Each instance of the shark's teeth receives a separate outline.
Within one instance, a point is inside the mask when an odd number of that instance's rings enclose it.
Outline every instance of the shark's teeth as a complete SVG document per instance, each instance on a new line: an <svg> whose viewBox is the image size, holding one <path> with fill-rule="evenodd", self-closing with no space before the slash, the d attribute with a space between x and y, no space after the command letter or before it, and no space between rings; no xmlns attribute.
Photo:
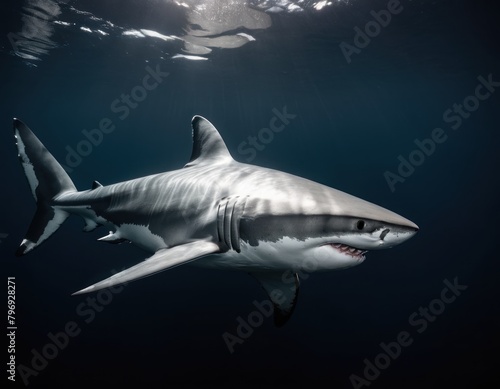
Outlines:
<svg viewBox="0 0 500 389"><path fill-rule="evenodd" d="M344 244L334 243L329 245L336 249L342 253L353 257L360 258L364 257L364 254L368 251L364 251Z"/></svg>

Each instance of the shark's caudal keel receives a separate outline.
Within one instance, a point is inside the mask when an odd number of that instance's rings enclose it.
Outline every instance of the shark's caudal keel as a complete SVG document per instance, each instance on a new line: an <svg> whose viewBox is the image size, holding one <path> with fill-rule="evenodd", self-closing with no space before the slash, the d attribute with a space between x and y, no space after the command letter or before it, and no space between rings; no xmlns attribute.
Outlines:
<svg viewBox="0 0 500 389"><path fill-rule="evenodd" d="M34 218L16 254L23 255L37 247L55 232L71 213L81 216L85 222L84 231L91 231L101 225L112 231L98 240L109 243L131 242L153 254L145 261L75 293L86 293L148 276L187 263L208 267L246 271L259 280L275 307L275 323L282 326L294 310L299 286L298 271L322 271L346 268L362 263L367 251L395 246L412 237L418 229L414 223L388 210L345 193L305 179L278 171L236 162L231 156L217 130L204 118L196 116L192 119L193 135L193 148L190 161L181 169L106 186L94 181L90 190L78 191L65 171L24 123L14 118L14 130L19 157L37 206Z"/></svg>

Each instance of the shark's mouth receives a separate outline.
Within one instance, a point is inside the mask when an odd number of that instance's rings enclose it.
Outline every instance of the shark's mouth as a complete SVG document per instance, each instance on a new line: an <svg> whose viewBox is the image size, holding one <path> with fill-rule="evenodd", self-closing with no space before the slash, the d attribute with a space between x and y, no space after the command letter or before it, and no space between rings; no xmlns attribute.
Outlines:
<svg viewBox="0 0 500 389"><path fill-rule="evenodd" d="M364 254L368 251L364 251L344 244L333 243L335 244L329 244L331 247L343 254L351 256L351 257L359 259L364 258Z"/></svg>

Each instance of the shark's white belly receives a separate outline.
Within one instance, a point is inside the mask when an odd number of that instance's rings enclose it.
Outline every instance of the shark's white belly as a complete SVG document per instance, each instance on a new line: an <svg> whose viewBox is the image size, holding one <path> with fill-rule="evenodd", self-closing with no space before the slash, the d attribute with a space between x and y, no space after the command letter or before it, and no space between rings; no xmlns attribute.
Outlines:
<svg viewBox="0 0 500 389"><path fill-rule="evenodd" d="M193 265L212 268L248 271L286 271L291 269L309 272L332 270L351 267L362 263L364 259L354 258L343 256L333 257L331 248L325 245L320 245L319 238L317 243L314 238L303 241L287 237L284 237L276 242L262 241L256 246L252 246L245 242L241 242L241 253L232 250L222 254L212 255L205 257L193 262Z"/></svg>

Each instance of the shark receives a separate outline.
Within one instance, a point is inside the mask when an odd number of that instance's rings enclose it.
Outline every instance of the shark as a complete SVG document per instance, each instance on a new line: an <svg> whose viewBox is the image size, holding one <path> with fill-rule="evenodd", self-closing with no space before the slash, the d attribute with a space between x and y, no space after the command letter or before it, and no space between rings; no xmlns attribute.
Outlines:
<svg viewBox="0 0 500 389"><path fill-rule="evenodd" d="M197 115L191 120L193 144L190 159L182 168L105 186L95 180L88 190L78 191L67 173L26 124L15 118L12 123L19 158L36 204L36 212L22 241L15 254L19 257L30 252L51 237L71 214L80 216L85 222L83 230L87 233L102 225L110 232L97 240L113 244L129 242L147 251L151 255L135 265L72 294L76 295L91 292L136 280L185 264L191 264L208 268L236 270L248 273L260 282L274 308L274 324L283 326L293 313L298 297L301 271L311 272L344 269L363 263L368 251L393 247L413 237L419 229L415 223L387 209L341 191L310 180L280 171L238 162L232 157L220 133L207 119Z"/></svg>

